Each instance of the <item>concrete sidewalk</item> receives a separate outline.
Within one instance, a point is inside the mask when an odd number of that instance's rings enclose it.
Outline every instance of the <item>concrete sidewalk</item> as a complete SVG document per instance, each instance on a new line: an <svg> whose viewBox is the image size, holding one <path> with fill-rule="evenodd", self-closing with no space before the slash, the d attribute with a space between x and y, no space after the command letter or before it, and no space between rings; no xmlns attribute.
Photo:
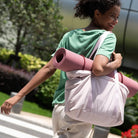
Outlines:
<svg viewBox="0 0 138 138"><path fill-rule="evenodd" d="M11 113L10 116L21 120L30 122L31 123L38 124L38 125L52 129L52 119L48 117L43 116L30 113L26 112L23 112L23 111L19 114ZM115 135L110 133L108 136L108 138L121 138L121 136Z"/></svg>
<svg viewBox="0 0 138 138"><path fill-rule="evenodd" d="M21 111L21 113L20 114L10 113L10 116L21 120L30 122L31 123L38 124L38 125L52 129L52 119L51 118L39 115L26 112Z"/></svg>

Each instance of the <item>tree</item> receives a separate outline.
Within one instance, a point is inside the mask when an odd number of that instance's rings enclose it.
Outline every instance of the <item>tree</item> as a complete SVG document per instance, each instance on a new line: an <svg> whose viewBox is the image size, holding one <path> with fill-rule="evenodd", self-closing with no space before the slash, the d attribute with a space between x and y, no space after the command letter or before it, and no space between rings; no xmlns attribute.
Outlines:
<svg viewBox="0 0 138 138"><path fill-rule="evenodd" d="M0 32L1 38L5 39L7 41L9 46L14 48L15 53L14 58L15 56L15 60L18 60L18 53L21 52L26 52L40 57L45 60L48 60L51 53L54 51L58 44L64 31L63 27L62 26L61 21L63 17L60 14L60 10L58 4L58 0L56 3L51 0L0 0Z"/></svg>

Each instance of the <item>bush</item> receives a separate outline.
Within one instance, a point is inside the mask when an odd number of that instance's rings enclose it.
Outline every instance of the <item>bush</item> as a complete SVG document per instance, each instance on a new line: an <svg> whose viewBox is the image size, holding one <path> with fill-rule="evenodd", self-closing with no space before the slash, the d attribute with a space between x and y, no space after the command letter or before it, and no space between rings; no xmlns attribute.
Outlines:
<svg viewBox="0 0 138 138"><path fill-rule="evenodd" d="M54 93L58 85L59 80L60 76L60 70L57 70L53 76L48 79L38 87L37 91L36 96L39 101L40 104L44 106L48 109L52 109L52 104L51 104L53 100Z"/></svg>
<svg viewBox="0 0 138 138"><path fill-rule="evenodd" d="M20 58L21 56L20 62L21 68L26 70L30 72L31 71L37 71L44 66L47 62L43 61L39 58L37 58L31 55L19 53Z"/></svg>
<svg viewBox="0 0 138 138"><path fill-rule="evenodd" d="M47 62L43 61L39 58L37 58L33 56L32 55L19 53L19 55L20 59L18 64L20 65L20 68L25 70L29 72L33 71L37 71L44 66ZM0 48L0 62L5 63L3 64L7 64L11 66L12 64L9 62L10 56L14 54L15 53L11 50L6 49L4 48Z"/></svg>
<svg viewBox="0 0 138 138"><path fill-rule="evenodd" d="M11 50L6 49L4 48L0 48L0 62L4 63L5 64L6 64L11 54L13 54L15 53Z"/></svg>
<svg viewBox="0 0 138 138"><path fill-rule="evenodd" d="M0 90L8 94L10 94L12 92L18 92L29 80L33 77L33 73L29 73L22 70L18 70L10 67L6 65L2 65L0 62Z"/></svg>

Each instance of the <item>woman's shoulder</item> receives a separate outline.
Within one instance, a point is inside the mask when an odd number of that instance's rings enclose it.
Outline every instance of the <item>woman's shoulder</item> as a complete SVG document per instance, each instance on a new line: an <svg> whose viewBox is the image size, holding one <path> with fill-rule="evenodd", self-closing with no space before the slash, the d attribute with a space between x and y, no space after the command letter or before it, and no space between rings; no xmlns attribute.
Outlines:
<svg viewBox="0 0 138 138"><path fill-rule="evenodd" d="M65 32L64 36L63 34L63 39L65 39L70 36L75 32L75 30L72 30L70 31Z"/></svg>
<svg viewBox="0 0 138 138"><path fill-rule="evenodd" d="M113 32L109 32L108 37L108 38L116 40L117 39L115 34Z"/></svg>

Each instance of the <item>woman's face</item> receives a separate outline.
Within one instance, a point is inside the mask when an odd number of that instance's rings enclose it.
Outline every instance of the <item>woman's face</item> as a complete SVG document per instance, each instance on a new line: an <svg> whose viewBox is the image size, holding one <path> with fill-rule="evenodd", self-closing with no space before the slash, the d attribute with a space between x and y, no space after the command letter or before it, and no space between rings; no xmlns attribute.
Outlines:
<svg viewBox="0 0 138 138"><path fill-rule="evenodd" d="M104 29L108 31L112 31L115 26L118 22L118 20L120 12L120 7L119 6L115 6L111 8L103 14L98 11L99 12L96 17L96 21L98 25L99 28Z"/></svg>

